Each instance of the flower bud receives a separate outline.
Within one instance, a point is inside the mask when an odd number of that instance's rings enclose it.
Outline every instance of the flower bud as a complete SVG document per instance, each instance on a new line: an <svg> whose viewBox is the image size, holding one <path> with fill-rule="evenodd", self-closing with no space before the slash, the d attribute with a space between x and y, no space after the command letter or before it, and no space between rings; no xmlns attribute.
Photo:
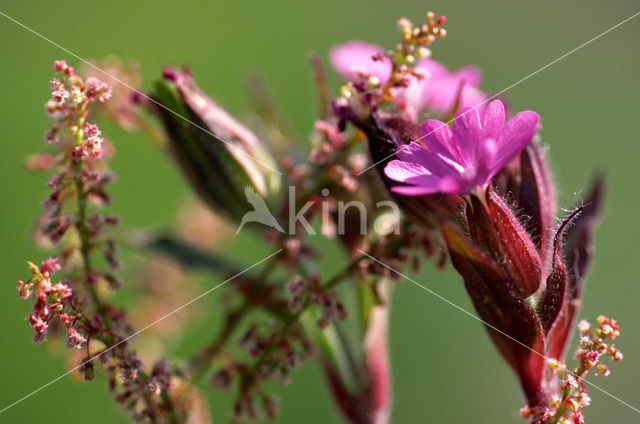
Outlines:
<svg viewBox="0 0 640 424"><path fill-rule="evenodd" d="M602 180L597 179L587 204L576 209L562 220L550 243L549 253L550 261L543 262L540 257L544 252L541 242L548 236L540 224L550 219L553 197L541 170L542 162L533 162L540 158L533 147L526 150L522 158L519 202L510 206L492 187L480 195L473 194L468 197L465 215L469 238L458 227L449 221L442 224L442 233L453 265L462 276L467 290L496 347L518 376L530 406L544 406L550 384L545 382L544 365L545 357L558 361L563 359L580 303L581 289L589 263L591 233L601 207ZM524 210L534 222L526 229L513 210Z"/></svg>
<svg viewBox="0 0 640 424"><path fill-rule="evenodd" d="M247 201L249 197L248 190L252 190L269 204L277 200L281 186L281 175L270 152L254 133L237 121L202 92L196 85L188 71L164 69L165 81L158 81L156 85L155 99L159 105L154 110L161 118L168 136L171 151L192 187L211 208L222 213L232 220L239 221L251 208Z"/></svg>
<svg viewBox="0 0 640 424"><path fill-rule="evenodd" d="M539 256L528 234L507 205L493 190L489 188L485 199L481 200L475 196L471 196L471 202L467 208L467 221L471 237L475 244L489 254L495 262L501 264L506 276L523 299L536 292L541 283L541 266Z"/></svg>
<svg viewBox="0 0 640 424"><path fill-rule="evenodd" d="M480 249L454 225L450 223L443 223L442 230L452 263L457 271L463 276L466 289L492 340L501 354L518 376L530 406L537 405L546 397L540 393L543 385L545 365L545 347L542 327L534 309L522 297L522 287L516 287L517 283L510 278L505 270L484 251Z"/></svg>

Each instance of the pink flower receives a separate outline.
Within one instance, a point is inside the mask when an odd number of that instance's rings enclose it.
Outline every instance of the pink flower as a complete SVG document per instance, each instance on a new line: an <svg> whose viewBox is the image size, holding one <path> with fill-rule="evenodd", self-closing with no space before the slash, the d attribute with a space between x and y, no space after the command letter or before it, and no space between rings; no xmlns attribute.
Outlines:
<svg viewBox="0 0 640 424"><path fill-rule="evenodd" d="M458 112L450 128L445 124L436 120L428 120L421 127L422 138L420 142L400 146L395 153L400 160L393 160L385 167L385 175L391 179L408 185L392 187L392 191L403 195L416 196L437 193L454 193L467 194L477 187L485 187L493 177L531 141L538 127L539 116L535 112L525 111L517 114L505 124L505 111L501 101L495 99L481 113L476 109L465 109Z"/></svg>
<svg viewBox="0 0 640 424"><path fill-rule="evenodd" d="M413 106L418 111L427 111L444 115L451 113L459 96L459 109L480 105L487 99L487 95L477 88L482 80L481 70L471 66L461 68L453 72L449 72L445 66L431 59L422 59L416 63L416 68L424 71L424 78L411 84L405 91L403 96L409 105Z"/></svg>
<svg viewBox="0 0 640 424"><path fill-rule="evenodd" d="M51 274L61 269L61 267L59 263L57 258L53 258L51 257L41 262L40 271L42 273L47 273Z"/></svg>
<svg viewBox="0 0 640 424"><path fill-rule="evenodd" d="M427 111L442 114L451 113L460 95L459 108L472 107L484 102L487 98L486 94L477 88L481 84L482 74L476 67L465 67L450 73L445 66L431 59L421 59L416 63L415 68L423 72L424 76L421 80L414 79L401 95L404 100L418 112ZM335 70L344 78L348 80L355 80L370 76L376 77L382 85L387 83L391 77L392 69L392 62L384 54L384 48L362 41L354 40L341 45L335 46L330 50L329 59Z"/></svg>
<svg viewBox="0 0 640 424"><path fill-rule="evenodd" d="M67 346L72 349L80 349L87 340L83 335L78 332L75 328L72 327L68 329Z"/></svg>
<svg viewBox="0 0 640 424"><path fill-rule="evenodd" d="M86 81L86 94L90 101L92 101L96 98L102 103L109 99L112 95L112 90L110 86L97 78L93 77L89 77Z"/></svg>
<svg viewBox="0 0 640 424"><path fill-rule="evenodd" d="M341 45L334 46L329 53L329 60L336 71L344 78L348 80L356 80L366 74L377 77L382 85L390 79L392 70L392 65L390 60L386 56L382 56L380 60L374 60L373 57L385 51L382 47L367 43L363 41L353 40Z"/></svg>
<svg viewBox="0 0 640 424"><path fill-rule="evenodd" d="M34 313L33 313L28 316L28 320L30 323L34 331L38 334L42 335L46 334L48 326L47 322L40 316Z"/></svg>
<svg viewBox="0 0 640 424"><path fill-rule="evenodd" d="M55 72L60 73L64 73L69 68L66 62L67 61L61 60L56 60L58 61L54 61L54 68Z"/></svg>
<svg viewBox="0 0 640 424"><path fill-rule="evenodd" d="M63 82L55 79L50 82L51 94L52 98L57 105L64 104L65 100L69 98L70 94Z"/></svg>

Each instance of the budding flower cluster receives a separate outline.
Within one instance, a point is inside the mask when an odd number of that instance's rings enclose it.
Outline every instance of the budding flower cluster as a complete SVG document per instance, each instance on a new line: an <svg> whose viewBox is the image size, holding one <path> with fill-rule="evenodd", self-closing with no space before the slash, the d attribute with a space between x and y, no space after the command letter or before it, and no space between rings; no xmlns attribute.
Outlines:
<svg viewBox="0 0 640 424"><path fill-rule="evenodd" d="M623 354L615 345L609 342L615 340L620 334L620 329L617 321L600 315L597 319L599 327L595 328L589 323L583 320L578 325L580 332L580 345L575 354L576 358L584 370L596 369L596 374L608 376L610 373L609 367L602 360L603 357L608 357L617 362L623 360Z"/></svg>
<svg viewBox="0 0 640 424"><path fill-rule="evenodd" d="M245 214L251 210L245 201L249 189L270 203L279 198L281 187L280 173L270 152L256 134L236 120L201 91L187 70L175 70L166 67L163 72L164 80L157 82L154 97L154 113L160 117L169 140L169 147L192 187L211 208L233 221L240 222Z"/></svg>
<svg viewBox="0 0 640 424"><path fill-rule="evenodd" d="M79 300L74 295L69 281L56 282L52 280L53 274L61 269L57 258L50 258L43 261L39 266L29 262L33 277L25 282L18 281L19 296L24 299L31 297L35 298L32 314L28 315L27 319L35 333L34 342L40 342L44 340L47 334L50 323L57 320L67 328L67 344L70 348L79 349L86 341L86 337L76 330L77 320L83 316L78 307Z"/></svg>
<svg viewBox="0 0 640 424"><path fill-rule="evenodd" d="M66 330L66 346L76 352L71 356L73 369L88 380L95 378L95 362L102 365L109 379L109 387L117 402L130 412L134 422L169 422L168 415L188 417L192 413L176 401L168 411L165 397L174 392L176 385L184 387L184 379L179 372L160 361L149 370L125 342L126 337L132 330L122 311L109 303L105 297L107 283L115 290L121 284L113 272L119 267L116 241L108 230L119 223L118 217L100 212L97 207L110 203L111 199L105 187L113 178L106 168L105 144L98 126L87 121L91 106L107 100L111 95L110 86L91 76L84 81L65 61L57 61L53 67L59 76L51 82L51 97L46 106L47 114L55 121L45 140L51 144L52 154L42 155L34 160L40 169L57 171L46 183L51 191L44 203L45 214L40 220L39 235L46 237L49 243L60 248L56 256L42 262L40 266L29 263L33 276L28 281L18 281L18 291L21 298L35 298L33 310L27 318L35 333L34 341L40 342L49 334L62 327ZM69 280L55 281L52 276L57 272L65 272L70 276Z"/></svg>
<svg viewBox="0 0 640 424"><path fill-rule="evenodd" d="M51 99L46 106L47 113L54 119L54 123L45 136L45 140L50 143L56 143L60 141L59 134L66 127L75 139L75 145L72 151L72 157L78 160L89 158L94 159L101 159L103 152L101 133L97 126L86 122L87 114L91 103L97 101L103 103L111 97L111 87L93 76L84 81L80 78L73 68L69 66L63 61L55 61L54 69L60 76L52 80L50 84L51 94Z"/></svg>
<svg viewBox="0 0 640 424"><path fill-rule="evenodd" d="M446 31L442 26L448 22L446 16L437 16L432 12L428 12L426 24L416 25L404 17L399 20L398 25L402 34L402 40L394 50L385 50L380 47L360 41L352 41L331 49L330 58L332 64L349 82L341 88L341 97L334 101L335 114L350 120L366 120L372 111L384 104L399 108L407 115L415 118L424 112L450 113L456 104L464 106L471 102L475 104L485 96L470 87L479 84L478 71L469 69L459 72L450 74L442 65L430 59L431 53L429 46L438 38L445 37Z"/></svg>
<svg viewBox="0 0 640 424"><path fill-rule="evenodd" d="M428 48L435 41L437 37L446 37L446 31L442 26L448 22L446 16L437 16L432 12L426 12L427 22L418 26L406 18L402 18L398 21L398 25L403 37L402 43L397 45L396 50L391 56L394 61L398 63L413 64L417 58L428 58L432 54Z"/></svg>
<svg viewBox="0 0 640 424"><path fill-rule="evenodd" d="M623 359L622 353L613 345L608 343L620 335L619 327L616 320L599 315L597 321L600 326L594 329L593 325L585 320L579 321L578 328L580 335L580 346L574 355L579 365L570 372L564 363L552 359L548 360L548 364L559 383L560 394L551 397L547 405L522 408L521 415L526 419L531 419L533 424L577 423L584 424L583 409L590 404L591 400L583 380L591 369L595 370L595 375L610 375L610 370L603 360L606 356L617 362Z"/></svg>
<svg viewBox="0 0 640 424"><path fill-rule="evenodd" d="M260 385L265 382L274 379L283 383L289 382L289 373L301 364L304 359L312 354L313 349L308 339L297 329L287 327L285 331L278 331L271 325L263 325L253 324L238 338L238 343L245 348L251 357L259 359L253 366L239 360L232 360L214 373L211 379L211 384L226 391L231 385L233 379L238 379L240 388L239 394L235 400L232 415L235 420L241 420L274 419L278 413L279 405L276 398L266 393Z"/></svg>

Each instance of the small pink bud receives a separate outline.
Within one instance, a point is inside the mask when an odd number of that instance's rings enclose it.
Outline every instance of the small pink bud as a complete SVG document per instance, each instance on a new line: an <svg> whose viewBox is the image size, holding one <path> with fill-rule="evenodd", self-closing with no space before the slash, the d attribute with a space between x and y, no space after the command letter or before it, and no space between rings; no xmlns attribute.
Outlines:
<svg viewBox="0 0 640 424"><path fill-rule="evenodd" d="M49 258L43 261L42 261L40 269L41 273L47 273L51 274L61 269L61 266L60 266L57 258Z"/></svg>
<svg viewBox="0 0 640 424"><path fill-rule="evenodd" d="M68 333L67 346L72 349L80 349L87 339L82 335L73 327L68 329Z"/></svg>
<svg viewBox="0 0 640 424"><path fill-rule="evenodd" d="M19 297L23 299L27 299L31 294L30 285L25 283L21 280L17 281L18 286L17 288L19 293Z"/></svg>
<svg viewBox="0 0 640 424"><path fill-rule="evenodd" d="M64 73L67 71L68 67L67 63L63 60L58 60L54 62L54 71L58 73Z"/></svg>

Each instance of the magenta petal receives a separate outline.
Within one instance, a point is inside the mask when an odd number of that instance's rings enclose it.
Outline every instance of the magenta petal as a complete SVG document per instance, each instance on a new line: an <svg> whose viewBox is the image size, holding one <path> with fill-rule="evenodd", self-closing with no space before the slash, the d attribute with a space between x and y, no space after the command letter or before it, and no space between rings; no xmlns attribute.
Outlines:
<svg viewBox="0 0 640 424"><path fill-rule="evenodd" d="M475 106L485 101L486 95L476 87L481 83L481 73L477 68L471 67L462 68L454 72L449 72L445 66L433 60L427 59L420 59L414 67L424 72L424 78L418 81L412 81L403 94L405 101L417 111L427 110L431 113L446 114L451 113L459 97L458 109Z"/></svg>
<svg viewBox="0 0 640 424"><path fill-rule="evenodd" d="M427 176L420 181L409 181L415 179L407 179L405 182L418 185L404 186L395 186L390 189L392 192L408 196L418 196L436 193L457 193L463 190L460 180L452 177L439 178L435 176Z"/></svg>
<svg viewBox="0 0 640 424"><path fill-rule="evenodd" d="M505 111L503 103L499 100L494 100L487 105L484 111L483 122L483 138L490 138L494 140L499 140L505 123Z"/></svg>
<svg viewBox="0 0 640 424"><path fill-rule="evenodd" d="M471 66L467 66L454 71L452 75L460 81L472 86L476 87L480 85L482 81L482 73L479 68Z"/></svg>
<svg viewBox="0 0 640 424"><path fill-rule="evenodd" d="M479 144L482 140L482 127L479 113L477 108L467 108L459 111L456 115L452 123L452 130L455 135L458 142L461 153L464 158L466 163L471 164L475 163Z"/></svg>
<svg viewBox="0 0 640 424"><path fill-rule="evenodd" d="M399 160L392 160L385 166L384 172L387 177L395 181L401 182L405 182L409 179L432 175L424 167L418 164Z"/></svg>
<svg viewBox="0 0 640 424"><path fill-rule="evenodd" d="M429 59L422 59L417 61L415 67L425 72L426 79L450 75L448 69L442 64L436 61Z"/></svg>
<svg viewBox="0 0 640 424"><path fill-rule="evenodd" d="M459 102L459 108L461 109L471 107L478 109L481 114L485 106L484 102L486 101L487 95L476 87L466 84L462 89Z"/></svg>
<svg viewBox="0 0 640 424"><path fill-rule="evenodd" d="M481 186L487 184L494 175L492 171L495 159L497 155L497 144L495 140L488 137L487 139L483 140L479 147L476 168L476 174L474 180L475 185L479 185Z"/></svg>
<svg viewBox="0 0 640 424"><path fill-rule="evenodd" d="M409 86L405 88L401 95L405 102L410 106L417 112L423 111L427 106L427 99L425 95L425 87L427 82L427 78L420 79L422 80L413 79L410 81Z"/></svg>
<svg viewBox="0 0 640 424"><path fill-rule="evenodd" d="M421 165L425 169L430 173L441 177L448 176L459 177L460 172L452 162L443 160L443 158L433 152L429 151L421 145L415 142L409 144L399 146L396 152L397 157L402 161Z"/></svg>
<svg viewBox="0 0 640 424"><path fill-rule="evenodd" d="M539 115L530 111L521 112L505 124L505 107L501 101L496 100L485 105L462 109L456 115L450 128L443 122L436 120L427 120L420 128L421 137L419 141L398 147L396 151L397 160L391 161L385 169L385 174L391 179L418 187L393 187L394 192L407 195L421 195L429 193L451 193L468 194L479 186L486 186L493 177L531 141L538 127ZM427 86L435 80L442 79L454 80L451 76L428 79Z"/></svg>
<svg viewBox="0 0 640 424"><path fill-rule="evenodd" d="M420 130L421 138L431 151L437 154L445 156L463 165L464 163L459 147L455 141L453 133L448 125L438 120L428 120L421 126Z"/></svg>
<svg viewBox="0 0 640 424"><path fill-rule="evenodd" d="M407 196L419 196L437 193L440 192L437 186L426 187L418 186L395 186L390 188L391 191L395 193Z"/></svg>
<svg viewBox="0 0 640 424"><path fill-rule="evenodd" d="M424 91L424 95L426 99L427 108L432 111L444 114L449 114L452 110L454 108L457 97L463 83L460 81L450 76L444 76L440 77L433 77L426 81Z"/></svg>
<svg viewBox="0 0 640 424"><path fill-rule="evenodd" d="M523 111L514 116L505 126L501 136L498 142L498 152L495 160L493 172L496 173L508 163L512 159L521 152L532 139L538 129L539 115L532 111Z"/></svg>
<svg viewBox="0 0 640 424"><path fill-rule="evenodd" d="M439 180L438 188L438 192L443 193L459 193L464 194L465 192L462 181L459 177L457 178L446 176Z"/></svg>
<svg viewBox="0 0 640 424"><path fill-rule="evenodd" d="M359 70L367 71L378 78L383 85L390 79L392 67L389 59L385 58L381 61L373 61L372 56L385 50L381 47L357 40L354 40L343 44L335 46L329 51L329 61L336 71L347 80L355 80L358 76L357 74Z"/></svg>
<svg viewBox="0 0 640 424"><path fill-rule="evenodd" d="M391 191L401 194L414 196L440 192L456 192L458 188L457 178L449 176L443 178L434 174L429 173L425 168L418 164L411 163L398 160L392 160L387 165L384 170L386 176L391 179L400 182L402 182L413 185L410 187L400 186L392 187Z"/></svg>

